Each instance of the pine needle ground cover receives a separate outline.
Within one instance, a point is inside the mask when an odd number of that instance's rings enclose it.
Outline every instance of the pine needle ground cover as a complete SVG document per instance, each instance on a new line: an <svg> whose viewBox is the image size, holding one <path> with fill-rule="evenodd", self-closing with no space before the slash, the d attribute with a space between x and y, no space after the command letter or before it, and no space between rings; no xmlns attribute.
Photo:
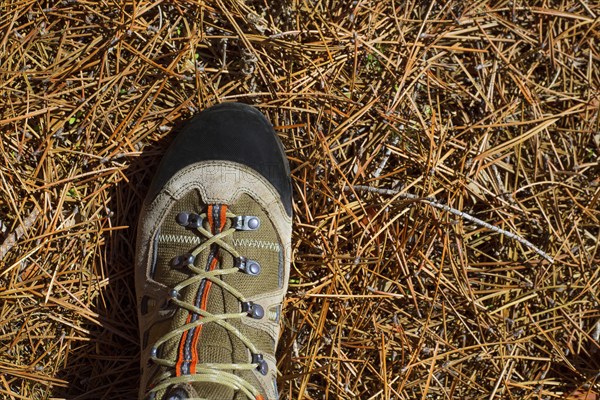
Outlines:
<svg viewBox="0 0 600 400"><path fill-rule="evenodd" d="M135 397L138 379L138 340L133 278L134 237L138 210L156 165L182 122L206 107L226 100L252 104L268 116L284 143L292 168L295 201L292 274L279 353L280 389L282 399L488 399L595 399L600 389L600 123L600 6L595 1L316 1L216 0L180 2L42 1L4 1L0 7L0 399L122 399Z"/></svg>

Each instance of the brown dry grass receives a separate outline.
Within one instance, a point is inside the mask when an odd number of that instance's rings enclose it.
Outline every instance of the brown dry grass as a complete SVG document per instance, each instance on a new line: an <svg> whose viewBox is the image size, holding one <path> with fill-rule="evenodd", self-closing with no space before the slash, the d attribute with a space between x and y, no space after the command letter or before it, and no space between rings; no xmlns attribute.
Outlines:
<svg viewBox="0 0 600 400"><path fill-rule="evenodd" d="M179 123L209 105L232 100L253 103L269 117L284 142L293 170L295 197L294 262L280 351L280 388L283 398L329 399L498 398L526 399L587 398L600 390L600 165L600 26L598 2L578 0L544 1L314 1L218 0L179 2L42 1L14 0L0 5L0 213L3 239L0 267L0 399L127 398L135 393L137 380L137 330L132 280L133 240L137 210L157 161ZM525 238L556 259L552 264L515 240L400 195L351 189L358 184L437 200Z"/></svg>

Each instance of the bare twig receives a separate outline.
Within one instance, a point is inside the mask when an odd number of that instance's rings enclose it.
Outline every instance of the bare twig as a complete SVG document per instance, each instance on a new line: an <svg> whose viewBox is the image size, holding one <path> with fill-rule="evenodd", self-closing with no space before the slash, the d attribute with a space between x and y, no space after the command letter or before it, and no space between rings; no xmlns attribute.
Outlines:
<svg viewBox="0 0 600 400"><path fill-rule="evenodd" d="M39 215L39 210L35 207L30 214L24 219L22 224L17 227L14 232L10 233L3 242L0 246L0 260L3 260L6 255L16 244L21 237L33 226L37 219Z"/></svg>
<svg viewBox="0 0 600 400"><path fill-rule="evenodd" d="M386 146L385 150L384 155L379 165L373 174L373 176L377 178L381 175L381 173L387 164L388 161L390 157L392 151L389 146ZM395 146L398 142L398 138L396 135L392 140L390 144L391 146Z"/></svg>
<svg viewBox="0 0 600 400"><path fill-rule="evenodd" d="M458 216L464 219L503 235L520 243L533 250L538 254L543 257L551 263L554 262L553 258L530 242L520 236L492 225L480 219L461 211L440 203L433 199L429 198L424 198L408 193L401 193L397 190L382 188L378 188L362 185L353 185L352 187L346 186L345 189L348 190L353 189L359 191L364 191L387 195L394 195L403 198L425 203L434 207Z"/></svg>

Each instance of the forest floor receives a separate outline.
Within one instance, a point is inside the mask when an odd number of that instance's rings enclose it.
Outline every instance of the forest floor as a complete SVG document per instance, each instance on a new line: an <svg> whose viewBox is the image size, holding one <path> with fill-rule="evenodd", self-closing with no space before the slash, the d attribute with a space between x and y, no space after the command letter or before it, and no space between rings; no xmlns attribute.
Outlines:
<svg viewBox="0 0 600 400"><path fill-rule="evenodd" d="M492 1L211 0L201 1L18 1L0 4L0 399L134 399L138 382L138 339L133 274L134 242L138 211L157 163L181 123L208 106L229 100L253 104L268 117L284 144L292 168L294 196L293 261L279 350L279 389L282 399L555 399L597 399L600 388L600 10L598 2L580 0Z"/></svg>

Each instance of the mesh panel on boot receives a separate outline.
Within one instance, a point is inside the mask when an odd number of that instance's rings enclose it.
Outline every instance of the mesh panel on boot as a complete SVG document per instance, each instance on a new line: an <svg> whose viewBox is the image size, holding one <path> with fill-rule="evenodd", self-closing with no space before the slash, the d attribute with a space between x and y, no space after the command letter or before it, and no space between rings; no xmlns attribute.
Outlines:
<svg viewBox="0 0 600 400"><path fill-rule="evenodd" d="M242 256L257 261L261 266L261 273L257 277L241 273L224 276L223 280L237 289L246 297L272 292L280 288L283 280L283 269L280 244L274 226L269 220L264 210L248 195L242 195L235 204L229 205L229 210L238 215L251 215L259 217L261 224L257 231L237 231L225 239L230 244L234 246ZM199 214L206 211L207 206L202 203L198 192L194 190L189 192L169 210L160 229L154 279L171 288L191 276L190 270L174 268L170 263L173 258L190 252L205 240L202 236L176 223L176 215L181 212L194 212ZM248 363L250 359L249 351L239 338L214 322L202 326L198 341L198 363ZM207 311L214 314L233 313L241 312L240 302L228 292L223 290L216 284L212 284L207 299ZM262 353L274 354L274 342L267 332L244 325L237 319L227 320L244 334ZM163 335L185 324L188 314L187 310L178 309L172 319L155 324L148 333L148 339L150 346ZM241 399L246 397L221 384L192 384L199 396L211 399ZM180 337L176 337L161 346L161 358L177 360ZM180 291L180 299L193 304L201 284L194 284ZM219 255L222 268L231 268L234 261L232 255L220 248ZM258 388L258 383L252 371L237 371L236 373ZM208 250L197 256L194 264L204 270L208 259ZM224 230L231 226L228 220Z"/></svg>

